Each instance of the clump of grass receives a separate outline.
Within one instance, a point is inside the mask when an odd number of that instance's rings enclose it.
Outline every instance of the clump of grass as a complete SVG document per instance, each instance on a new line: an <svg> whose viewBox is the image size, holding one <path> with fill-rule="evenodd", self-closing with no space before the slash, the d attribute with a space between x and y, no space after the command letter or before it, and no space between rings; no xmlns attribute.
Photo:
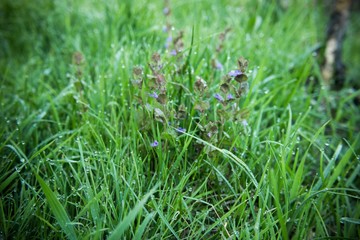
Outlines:
<svg viewBox="0 0 360 240"><path fill-rule="evenodd" d="M47 35L51 44L45 46L43 36L32 35L26 48L29 57L24 59L11 42L0 62L2 85L0 99L1 106L0 219L0 238L85 239L121 238L150 239L168 238L185 239L215 238L252 239L359 238L359 140L358 130L359 110L353 100L359 97L359 90L352 90L350 80L343 91L333 92L316 85L315 80L320 78L318 61L313 52L318 48L327 16L309 0L290 2L285 11L272 2L252 1L228 1L226 5L219 1L186 2L180 1L150 2L93 2L80 1L68 6L56 4L42 15L52 32ZM22 22L18 30L36 29L38 22ZM344 49L352 47L356 40L350 37ZM35 40L37 48L30 48Z"/></svg>

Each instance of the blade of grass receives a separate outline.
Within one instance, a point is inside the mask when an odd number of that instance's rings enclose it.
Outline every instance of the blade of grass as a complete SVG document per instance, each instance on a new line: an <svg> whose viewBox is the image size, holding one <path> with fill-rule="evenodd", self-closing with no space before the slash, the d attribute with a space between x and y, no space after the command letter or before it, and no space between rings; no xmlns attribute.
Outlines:
<svg viewBox="0 0 360 240"><path fill-rule="evenodd" d="M6 237L8 230L7 219L4 209L3 201L0 201L0 226Z"/></svg>
<svg viewBox="0 0 360 240"><path fill-rule="evenodd" d="M343 170L348 163L350 163L352 154L353 154L351 150L352 149L349 149L342 158L338 164L335 168L332 175L329 178L329 180L327 184L327 188L328 188L332 187L334 183L337 179L339 176L339 175L343 173Z"/></svg>
<svg viewBox="0 0 360 240"><path fill-rule="evenodd" d="M347 217L342 217L340 220L340 221L345 222L351 223L353 224L360 225L360 219L351 218Z"/></svg>
<svg viewBox="0 0 360 240"><path fill-rule="evenodd" d="M304 167L306 158L302 158L300 165L299 165L294 177L292 186L290 192L290 200L292 200L298 196L299 191L302 181L304 171Z"/></svg>
<svg viewBox="0 0 360 240"><path fill-rule="evenodd" d="M138 214L142 209L150 196L154 193L158 186L157 184L156 186L149 191L142 199L142 200L135 205L135 206L124 219L120 222L118 224L108 239L109 240L121 239L126 230L130 227L131 224Z"/></svg>
<svg viewBox="0 0 360 240"><path fill-rule="evenodd" d="M286 212L284 215L282 208L280 196L280 191L278 187L278 180L279 182L278 175L273 171L275 170L271 170L270 175L270 181L274 198L276 209L277 214L278 216L280 227L283 239L288 239L288 234L285 220L286 216Z"/></svg>
<svg viewBox="0 0 360 240"><path fill-rule="evenodd" d="M154 217L155 213L153 212L149 214L148 214L145 219L144 219L142 223L137 229L133 239L135 240L139 240L143 239L142 237L146 228L146 227L152 218Z"/></svg>
<svg viewBox="0 0 360 240"><path fill-rule="evenodd" d="M2 192L17 176L18 178L18 172L16 171L14 172L9 176L5 179L1 178L0 180L2 183L0 185L0 192Z"/></svg>
<svg viewBox="0 0 360 240"><path fill-rule="evenodd" d="M69 239L74 240L78 239L77 238L74 227L73 226L64 208L59 201L56 196L56 195L50 188L42 178L35 172L35 174L36 178L40 185L43 191L53 213L60 226Z"/></svg>
<svg viewBox="0 0 360 240"><path fill-rule="evenodd" d="M255 234L254 239L258 240L261 239L260 228L260 222L262 214L262 209L260 208L258 212L254 228Z"/></svg>
<svg viewBox="0 0 360 240"><path fill-rule="evenodd" d="M197 140L205 145L222 153L227 157L237 164L239 167L243 169L250 179L256 188L258 187L258 183L252 172L248 166L242 160L236 156L231 152L225 149L221 149L206 141L200 138L185 132L183 134L193 138Z"/></svg>
<svg viewBox="0 0 360 240"><path fill-rule="evenodd" d="M169 229L176 239L180 239L180 238L170 224L166 218L163 214L161 210L155 201L152 201L153 204L156 210L159 215L159 216L162 221L167 227Z"/></svg>
<svg viewBox="0 0 360 240"><path fill-rule="evenodd" d="M74 220L75 222L79 220L80 218L81 217L86 214L89 209L93 206L95 202L100 201L100 199L105 192L105 188L102 190L93 197L81 210L77 215Z"/></svg>

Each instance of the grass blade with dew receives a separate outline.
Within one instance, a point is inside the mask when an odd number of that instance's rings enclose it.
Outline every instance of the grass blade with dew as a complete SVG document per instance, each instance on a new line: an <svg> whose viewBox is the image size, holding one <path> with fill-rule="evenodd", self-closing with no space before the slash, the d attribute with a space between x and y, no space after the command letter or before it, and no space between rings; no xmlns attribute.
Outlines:
<svg viewBox="0 0 360 240"><path fill-rule="evenodd" d="M69 239L74 240L78 239L77 238L74 227L73 226L66 212L66 211L59 201L56 195L50 188L42 178L36 173L35 174L36 178L40 185L43 191L53 213L60 226Z"/></svg>
<svg viewBox="0 0 360 240"><path fill-rule="evenodd" d="M108 240L112 240L121 239L121 238L125 232L130 226L132 222L136 217L138 214L142 209L150 196L154 193L158 186L157 184L156 186L149 191L142 199L141 201L136 204L136 205L122 221L118 223L118 224L114 230L109 237Z"/></svg>
<svg viewBox="0 0 360 240"><path fill-rule="evenodd" d="M242 168L256 188L258 187L258 183L254 175L250 169L245 162L244 162L239 158L229 151L228 150L219 148L208 142L200 138L185 132L184 134L197 140L205 145L218 151L225 155L226 157L230 159L235 163L241 168Z"/></svg>
<svg viewBox="0 0 360 240"><path fill-rule="evenodd" d="M146 227L152 218L154 217L155 213L153 212L151 213L149 213L145 218L140 226L138 227L133 239L136 240L140 240L142 239L142 235L143 235L146 229Z"/></svg>

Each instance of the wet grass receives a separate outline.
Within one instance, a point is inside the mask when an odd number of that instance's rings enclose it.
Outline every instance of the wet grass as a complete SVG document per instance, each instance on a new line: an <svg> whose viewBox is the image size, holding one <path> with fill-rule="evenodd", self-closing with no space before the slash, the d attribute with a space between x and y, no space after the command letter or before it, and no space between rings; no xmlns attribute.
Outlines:
<svg viewBox="0 0 360 240"><path fill-rule="evenodd" d="M321 87L320 60L315 51L321 52L327 20L326 11L311 1L291 1L286 10L271 1L169 1L170 14L163 15L163 1L102 1L50 2L37 0L37 4L8 1L1 2L0 115L1 154L0 169L0 239L105 239L326 239L331 238L356 239L360 237L359 226L360 222L359 107L353 103L360 97L360 91L353 88L359 75L357 68L359 56L357 37L358 16L353 17L345 47L345 61L349 68L349 76L343 90L337 92ZM226 73L238 68L237 60L241 55L250 61L246 70L248 91L235 100L237 109L214 98ZM152 54L159 53L162 68L158 73L151 70ZM197 76L208 83L205 93L196 90ZM175 39L182 30L183 36L165 48L169 36ZM166 101L155 99L153 90L166 95ZM201 112L195 105L202 101L209 103ZM143 74L132 74L138 65L142 67ZM222 64L222 70L212 65L213 59ZM158 81L160 74L167 80L164 85ZM167 23L170 27L168 33L162 30ZM154 88L147 84L157 78ZM231 31L218 39L229 26ZM140 89L138 77L145 81Z"/></svg>

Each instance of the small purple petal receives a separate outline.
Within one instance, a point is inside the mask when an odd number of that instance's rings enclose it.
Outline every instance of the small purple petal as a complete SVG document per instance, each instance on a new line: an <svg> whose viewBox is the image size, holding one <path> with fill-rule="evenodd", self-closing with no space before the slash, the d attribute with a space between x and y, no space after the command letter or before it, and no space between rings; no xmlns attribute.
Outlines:
<svg viewBox="0 0 360 240"><path fill-rule="evenodd" d="M157 147L159 143L158 144L158 140L157 142L156 140L149 145L152 147Z"/></svg>
<svg viewBox="0 0 360 240"><path fill-rule="evenodd" d="M233 146L232 151L236 153L238 151L236 147L234 147Z"/></svg>
<svg viewBox="0 0 360 240"><path fill-rule="evenodd" d="M170 13L170 9L167 7L166 6L163 10L163 13L164 15L168 15Z"/></svg>
<svg viewBox="0 0 360 240"><path fill-rule="evenodd" d="M176 50L172 50L170 53L170 55L175 56L177 55L177 51Z"/></svg>
<svg viewBox="0 0 360 240"><path fill-rule="evenodd" d="M149 96L156 99L158 98L158 94L155 92L151 93L150 92Z"/></svg>
<svg viewBox="0 0 360 240"><path fill-rule="evenodd" d="M242 74L243 73L239 70L233 70L231 71L227 74L231 77L236 77Z"/></svg>
<svg viewBox="0 0 360 240"><path fill-rule="evenodd" d="M223 69L223 65L217 60L215 62L215 68L219 70L222 70Z"/></svg>
<svg viewBox="0 0 360 240"><path fill-rule="evenodd" d="M218 101L223 102L224 100L222 96L220 94L216 93L214 96L214 99L215 97Z"/></svg>
<svg viewBox="0 0 360 240"><path fill-rule="evenodd" d="M248 122L244 119L243 118L242 122L241 122L244 127L248 126Z"/></svg>
<svg viewBox="0 0 360 240"><path fill-rule="evenodd" d="M170 45L172 41L172 37L170 36L166 39L165 46L166 49L169 48Z"/></svg>
<svg viewBox="0 0 360 240"><path fill-rule="evenodd" d="M163 26L162 31L164 32L168 32L168 27L167 26Z"/></svg>
<svg viewBox="0 0 360 240"><path fill-rule="evenodd" d="M187 130L181 127L177 127L179 128L175 129L177 132L183 133L187 132L185 131Z"/></svg>
<svg viewBox="0 0 360 240"><path fill-rule="evenodd" d="M148 111L152 111L153 109L153 107L148 103L145 104L145 109Z"/></svg>
<svg viewBox="0 0 360 240"><path fill-rule="evenodd" d="M235 99L232 94L228 94L226 98L228 100L234 100Z"/></svg>

